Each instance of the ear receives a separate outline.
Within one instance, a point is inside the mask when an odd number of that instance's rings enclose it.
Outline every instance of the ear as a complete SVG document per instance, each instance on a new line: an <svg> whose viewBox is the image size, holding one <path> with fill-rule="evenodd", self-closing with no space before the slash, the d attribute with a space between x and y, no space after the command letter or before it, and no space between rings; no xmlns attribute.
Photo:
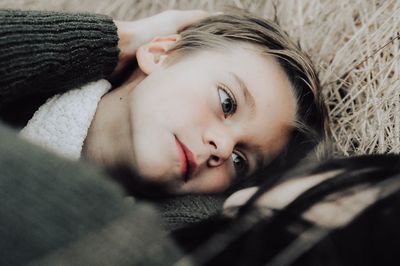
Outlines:
<svg viewBox="0 0 400 266"><path fill-rule="evenodd" d="M145 44L139 47L136 53L136 57L137 59L138 65L142 71L148 75L161 66L164 61L167 57L166 53L180 38L180 34L168 35L170 36L158 37L154 38L151 42Z"/></svg>

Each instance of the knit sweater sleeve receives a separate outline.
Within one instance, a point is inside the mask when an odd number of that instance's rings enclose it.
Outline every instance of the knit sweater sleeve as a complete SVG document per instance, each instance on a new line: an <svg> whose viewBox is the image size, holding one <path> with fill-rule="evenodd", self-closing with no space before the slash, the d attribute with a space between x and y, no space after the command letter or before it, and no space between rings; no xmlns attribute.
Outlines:
<svg viewBox="0 0 400 266"><path fill-rule="evenodd" d="M0 10L0 106L16 98L33 94L64 91L82 84L108 76L116 66L119 54L117 29L111 18L104 15L34 11Z"/></svg>

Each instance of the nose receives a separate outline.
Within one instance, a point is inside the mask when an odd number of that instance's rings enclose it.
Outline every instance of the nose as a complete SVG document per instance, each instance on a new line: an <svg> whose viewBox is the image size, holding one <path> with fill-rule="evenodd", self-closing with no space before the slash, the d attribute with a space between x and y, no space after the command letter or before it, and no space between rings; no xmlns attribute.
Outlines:
<svg viewBox="0 0 400 266"><path fill-rule="evenodd" d="M234 138L232 134L226 126L219 126L221 127L209 129L205 134L205 143L209 146L210 150L210 155L207 163L211 166L218 166L220 165L230 158L234 148L235 144Z"/></svg>

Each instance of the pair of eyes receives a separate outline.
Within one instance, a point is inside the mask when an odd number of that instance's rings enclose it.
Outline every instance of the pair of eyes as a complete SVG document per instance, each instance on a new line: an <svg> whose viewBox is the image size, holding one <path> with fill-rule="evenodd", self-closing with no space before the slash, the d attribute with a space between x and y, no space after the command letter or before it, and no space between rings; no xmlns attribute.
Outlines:
<svg viewBox="0 0 400 266"><path fill-rule="evenodd" d="M225 88L221 86L218 86L218 93L221 105L222 110L224 114L225 118L227 118L235 113L237 108L237 103L236 99L229 89ZM248 162L245 156L243 155L238 151L233 151L232 156L232 161L236 172L239 177L239 175L243 175L247 172L248 166Z"/></svg>

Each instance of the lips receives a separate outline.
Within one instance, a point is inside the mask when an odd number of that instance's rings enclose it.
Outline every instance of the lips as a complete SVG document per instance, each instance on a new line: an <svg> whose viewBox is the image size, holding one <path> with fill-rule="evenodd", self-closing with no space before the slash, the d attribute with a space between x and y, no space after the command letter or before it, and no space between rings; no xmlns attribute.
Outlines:
<svg viewBox="0 0 400 266"><path fill-rule="evenodd" d="M193 153L175 136L176 142L178 147L181 163L181 173L183 177L185 182L187 182L190 178L197 166L197 165L195 161Z"/></svg>

